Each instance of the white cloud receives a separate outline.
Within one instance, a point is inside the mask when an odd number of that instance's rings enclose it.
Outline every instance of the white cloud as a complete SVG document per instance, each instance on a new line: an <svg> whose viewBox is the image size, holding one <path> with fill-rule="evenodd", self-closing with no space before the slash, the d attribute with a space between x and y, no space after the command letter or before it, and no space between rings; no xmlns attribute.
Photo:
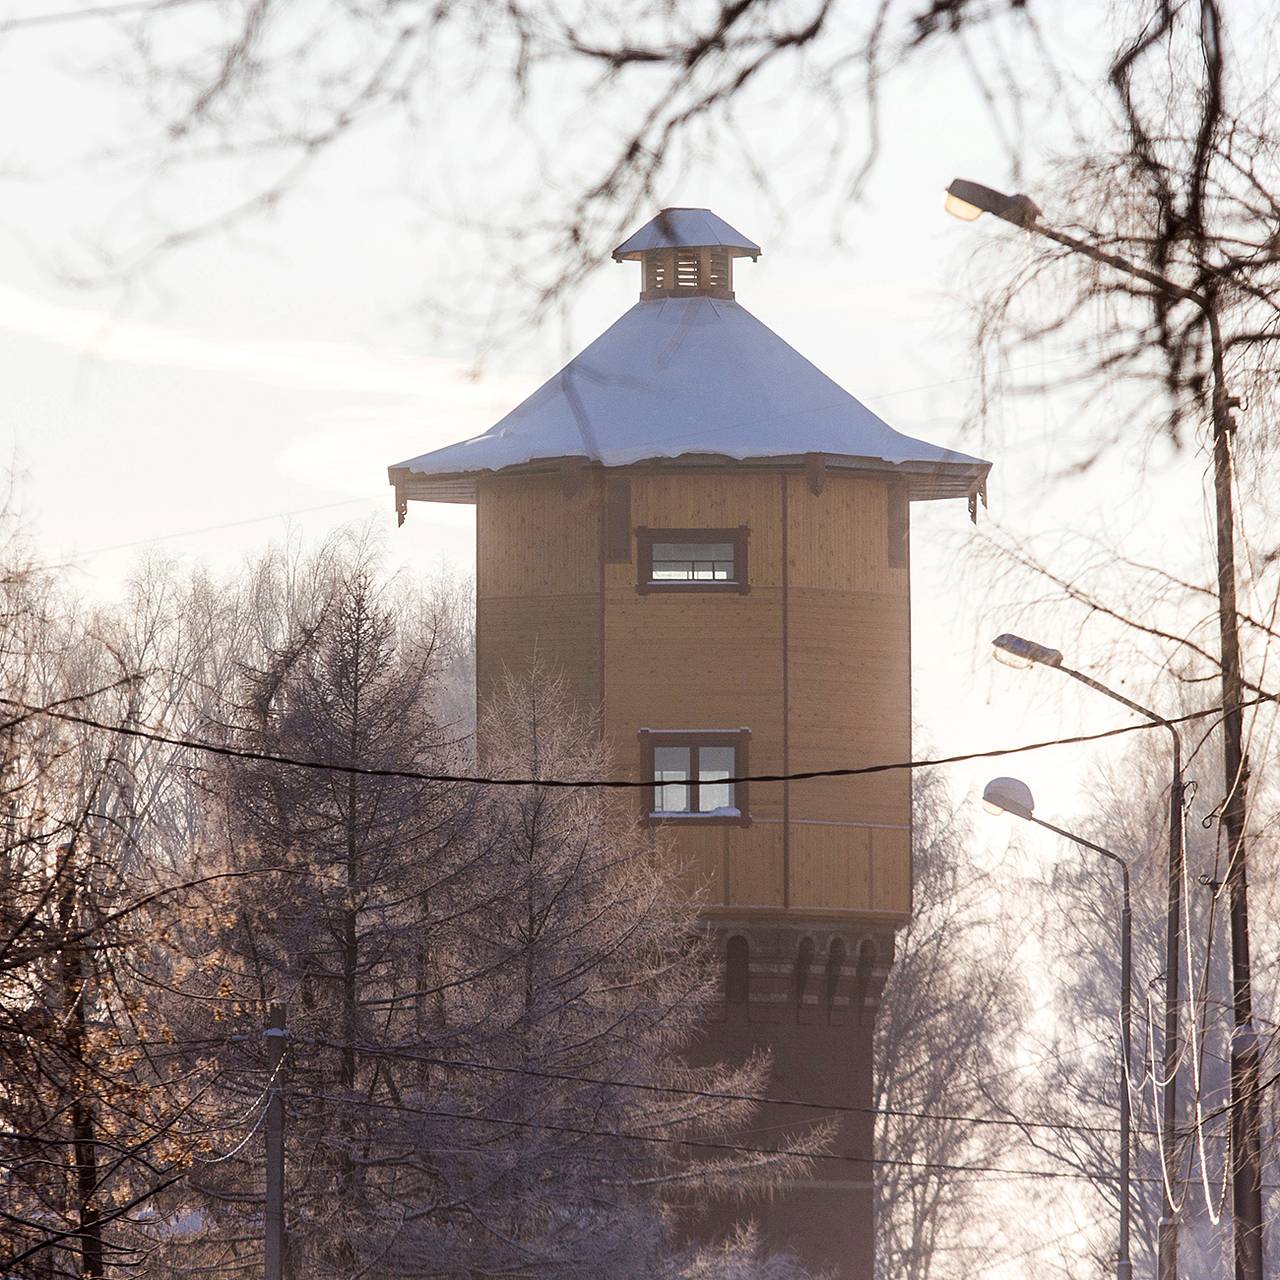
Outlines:
<svg viewBox="0 0 1280 1280"><path fill-rule="evenodd" d="M227 373L297 390L436 399L443 391L450 401L487 404L517 383L509 379L472 379L461 361L421 356L393 348L374 350L354 344L316 341L237 341L143 321L99 307L50 300L0 284L0 331L60 346L91 359L116 364Z"/></svg>

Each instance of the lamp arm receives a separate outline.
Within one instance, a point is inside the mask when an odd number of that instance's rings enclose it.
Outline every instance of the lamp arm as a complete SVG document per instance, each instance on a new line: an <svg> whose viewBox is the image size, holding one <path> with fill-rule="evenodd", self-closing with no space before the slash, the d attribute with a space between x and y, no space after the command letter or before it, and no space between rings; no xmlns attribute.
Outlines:
<svg viewBox="0 0 1280 1280"><path fill-rule="evenodd" d="M1027 229L1103 264L1150 284L1159 291L1194 304L1208 316L1212 309L1207 299L1201 294L1178 284L1123 257L1100 249L1088 242L1041 223L1037 220L1030 223Z"/></svg>
<svg viewBox="0 0 1280 1280"><path fill-rule="evenodd" d="M1173 729L1168 719L1154 711L1130 699L1083 672L1070 668L1064 664L1056 668L1065 674L1092 689L1116 701L1151 721Z"/></svg>
<svg viewBox="0 0 1280 1280"><path fill-rule="evenodd" d="M1025 816L1027 820L1052 832L1076 844L1089 849L1114 862L1122 868L1126 889L1129 881L1129 869L1127 860L1110 850L1031 814L1021 814L1017 816Z"/></svg>
<svg viewBox="0 0 1280 1280"><path fill-rule="evenodd" d="M1062 664L1057 669L1075 680L1125 706L1152 722L1163 726L1171 734L1174 762L1173 770L1176 788L1181 789L1181 739L1178 729L1169 719L1146 707L1137 703L1105 685L1091 676Z"/></svg>

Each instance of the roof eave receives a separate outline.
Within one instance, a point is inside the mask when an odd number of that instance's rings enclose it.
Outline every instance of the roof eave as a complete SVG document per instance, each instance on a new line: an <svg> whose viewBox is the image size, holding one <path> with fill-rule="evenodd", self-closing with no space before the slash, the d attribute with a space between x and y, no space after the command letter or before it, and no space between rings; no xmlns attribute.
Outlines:
<svg viewBox="0 0 1280 1280"><path fill-rule="evenodd" d="M806 454L739 459L717 454L684 454L677 457L647 459L612 468L580 455L537 459L497 469L444 473L416 472L404 464L388 468L389 481L396 490L397 502L414 501L475 504L478 479L506 476L556 473L568 462L576 467L621 472L649 467L680 467L723 466L802 468L806 465ZM985 491L986 482L993 464L984 460L960 461L909 460L896 463L865 457L822 455L827 465L835 469L874 475L888 472L907 477L910 484L910 501L925 501L968 498Z"/></svg>
<svg viewBox="0 0 1280 1280"><path fill-rule="evenodd" d="M695 243L673 243L657 245L624 252L617 250L612 252L611 257L616 263L628 260L640 260L645 254L667 250L695 250L704 248L723 249L733 258L749 257L756 262L763 251L758 247L751 248L719 242Z"/></svg>

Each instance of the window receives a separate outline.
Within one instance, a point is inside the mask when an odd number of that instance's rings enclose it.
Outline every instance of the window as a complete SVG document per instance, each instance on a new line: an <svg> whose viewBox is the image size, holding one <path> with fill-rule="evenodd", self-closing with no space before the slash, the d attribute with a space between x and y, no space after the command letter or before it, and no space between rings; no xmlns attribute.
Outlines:
<svg viewBox="0 0 1280 1280"><path fill-rule="evenodd" d="M664 732L640 730L644 774L655 782L648 802L651 819L708 823L721 822L748 825L747 784L730 780L747 772L748 729L729 731Z"/></svg>
<svg viewBox="0 0 1280 1280"><path fill-rule="evenodd" d="M731 529L654 529L642 527L637 529L638 563L638 590L642 593L659 592L718 591L746 593L748 589L747 564L747 526Z"/></svg>

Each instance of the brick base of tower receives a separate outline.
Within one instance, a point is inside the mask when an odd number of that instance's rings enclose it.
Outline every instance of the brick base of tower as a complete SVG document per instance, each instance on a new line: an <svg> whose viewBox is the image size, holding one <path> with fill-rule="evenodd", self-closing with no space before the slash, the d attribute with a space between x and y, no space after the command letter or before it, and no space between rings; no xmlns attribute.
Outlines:
<svg viewBox="0 0 1280 1280"><path fill-rule="evenodd" d="M768 1050L774 1062L767 1095L861 1109L842 1113L771 1104L762 1107L739 1142L754 1147L789 1147L818 1120L831 1119L838 1127L829 1151L852 1159L817 1159L812 1174L758 1200L712 1206L694 1216L692 1234L722 1236L745 1218L755 1221L769 1249L790 1251L816 1272L826 1272L837 1280L872 1280L874 1270L873 1039L876 1013L893 954L893 932L888 928L847 925L832 921L741 922L718 916L713 926L724 970L723 1000L690 1055L695 1061L742 1061L755 1051Z"/></svg>

